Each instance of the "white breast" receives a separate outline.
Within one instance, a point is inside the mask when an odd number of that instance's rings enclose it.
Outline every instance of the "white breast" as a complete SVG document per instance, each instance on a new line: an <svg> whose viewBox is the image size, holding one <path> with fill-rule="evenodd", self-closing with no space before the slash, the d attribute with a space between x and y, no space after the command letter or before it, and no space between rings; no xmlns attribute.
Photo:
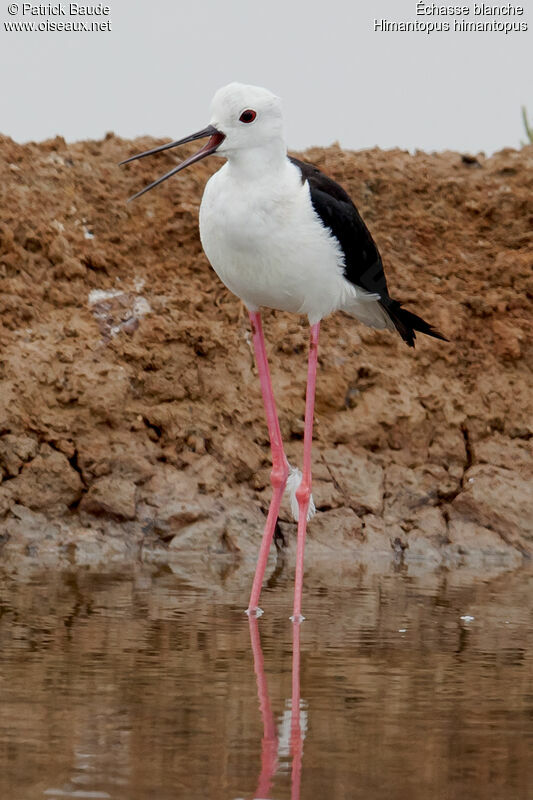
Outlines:
<svg viewBox="0 0 533 800"><path fill-rule="evenodd" d="M282 170L258 179L243 182L227 163L208 181L200 209L200 232L202 244L209 261L225 285L242 300L251 311L263 306L309 315L312 324L346 303L350 296L355 297L357 290L343 277L343 256L337 241L321 223L312 206L307 183L302 184L300 170L286 159Z"/></svg>

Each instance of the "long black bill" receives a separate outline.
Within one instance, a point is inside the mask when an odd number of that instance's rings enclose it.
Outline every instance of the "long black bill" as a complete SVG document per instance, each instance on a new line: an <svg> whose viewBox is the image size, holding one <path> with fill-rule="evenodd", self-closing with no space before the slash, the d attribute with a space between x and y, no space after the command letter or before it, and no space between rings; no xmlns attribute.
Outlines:
<svg viewBox="0 0 533 800"><path fill-rule="evenodd" d="M198 139L210 137L208 142L195 154L187 159L158 179L147 186L136 194L129 198L128 202L132 201L160 184L173 175L190 165L215 152L226 136L210 125L204 129L180 140L163 145L133 156L121 162L120 165L175 147L179 146Z"/></svg>

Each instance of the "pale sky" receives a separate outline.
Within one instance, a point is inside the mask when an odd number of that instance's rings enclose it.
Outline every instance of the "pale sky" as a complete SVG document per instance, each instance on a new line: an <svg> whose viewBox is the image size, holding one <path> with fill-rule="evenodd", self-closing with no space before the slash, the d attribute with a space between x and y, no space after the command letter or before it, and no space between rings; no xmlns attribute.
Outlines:
<svg viewBox="0 0 533 800"><path fill-rule="evenodd" d="M521 105L526 104L533 120L533 0L522 0L524 16L495 16L499 22L523 22L528 32L458 32L436 33L374 32L374 18L391 21L452 22L453 16L416 16L416 0L210 0L108 0L110 15L97 17L31 16L8 12L9 0L0 0L0 63L2 78L0 132L20 141L41 140L59 134L69 141L101 137L109 130L127 138L147 134L178 139L208 124L210 99L217 88L233 80L265 86L283 98L289 147L297 149L339 141L344 148L357 149L370 147L491 152L506 146L519 147L524 135L520 114ZM5 32L5 22L83 21L110 21L110 32ZM472 10L469 16L457 17L470 22L490 19L473 15L474 2L460 0Z"/></svg>

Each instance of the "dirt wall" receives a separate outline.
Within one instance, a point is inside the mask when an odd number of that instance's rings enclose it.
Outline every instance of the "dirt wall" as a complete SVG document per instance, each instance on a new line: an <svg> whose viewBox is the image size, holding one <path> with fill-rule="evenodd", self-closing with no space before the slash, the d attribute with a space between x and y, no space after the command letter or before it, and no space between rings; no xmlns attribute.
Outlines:
<svg viewBox="0 0 533 800"><path fill-rule="evenodd" d="M22 146L0 136L0 557L6 565L22 559L80 562L102 559L157 558L195 554L255 556L270 494L268 439L245 309L221 284L202 254L198 233L198 209L205 180L221 162L208 158L128 206L126 198L177 163L173 152L120 168L119 160L158 143L146 137L130 143L109 134L104 140L67 144L61 139ZM338 313L322 325L317 392L314 494L319 513L309 528L310 554L372 563L378 555L385 561L451 565L497 563L517 565L533 551L532 462L533 147L503 151L492 157L374 150L352 153L336 148L310 150L302 155L346 186L382 251L391 293L449 336L449 344L419 336L414 351L393 334L371 330ZM307 321L279 312L265 311L264 324L282 430L291 462L301 463L307 343ZM279 547L292 548L296 530L285 507L277 537Z"/></svg>

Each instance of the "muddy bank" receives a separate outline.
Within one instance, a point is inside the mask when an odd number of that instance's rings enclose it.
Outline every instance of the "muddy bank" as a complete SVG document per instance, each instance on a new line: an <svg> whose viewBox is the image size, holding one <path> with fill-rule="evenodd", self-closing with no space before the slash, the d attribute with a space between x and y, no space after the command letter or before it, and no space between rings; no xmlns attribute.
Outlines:
<svg viewBox="0 0 533 800"><path fill-rule="evenodd" d="M176 162L172 154L118 168L118 160L156 143L148 137L131 142L109 135L104 140L66 145L62 139L22 146L0 136L0 558L7 567L26 562L96 563L103 560L178 560L189 554L248 563L255 557L270 493L268 440L245 310L212 273L200 248L197 219L204 182L220 161L202 162L129 206L125 199ZM310 561L425 565L518 566L533 551L532 450L533 147L504 151L492 157L371 150L354 154L332 147L303 154L348 188L381 248L392 293L450 337L449 344L420 337L414 352L389 333L370 330L339 313L323 323L317 392L314 494L319 513L309 528ZM264 321L281 424L291 462L301 464L307 340L306 321L282 313L266 311ZM276 543L290 554L296 531L285 506Z"/></svg>

